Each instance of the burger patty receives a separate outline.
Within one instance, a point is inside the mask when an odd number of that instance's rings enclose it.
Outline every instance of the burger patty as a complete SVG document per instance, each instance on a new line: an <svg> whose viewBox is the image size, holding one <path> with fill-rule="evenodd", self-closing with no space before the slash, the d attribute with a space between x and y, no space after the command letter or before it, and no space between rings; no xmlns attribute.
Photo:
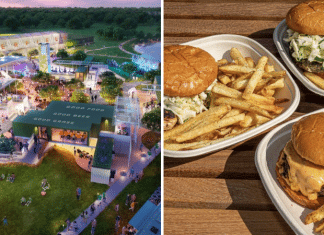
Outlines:
<svg viewBox="0 0 324 235"><path fill-rule="evenodd" d="M285 178L288 178L288 172L290 168L290 167L287 160L287 156L284 152L283 154L283 158L282 159L283 161L282 166L284 171L280 174Z"/></svg>
<svg viewBox="0 0 324 235"><path fill-rule="evenodd" d="M283 163L281 165L283 168L283 172L281 173L282 177L287 178L288 178L288 173L290 169L290 168L289 164L287 160L287 156L284 152L283 154L283 159L282 157ZM323 197L324 195L324 185L323 185L320 192L318 192L318 196L321 197Z"/></svg>
<svg viewBox="0 0 324 235"><path fill-rule="evenodd" d="M164 129L165 131L170 130L176 125L178 119L177 118L177 117L172 111L164 109Z"/></svg>
<svg viewBox="0 0 324 235"><path fill-rule="evenodd" d="M316 73L324 73L324 69L322 65L322 63L315 61L311 62L306 59L301 59L303 60L298 61L293 57L292 57L296 64L301 68L306 71ZM291 55L294 52L291 48L290 51Z"/></svg>
<svg viewBox="0 0 324 235"><path fill-rule="evenodd" d="M302 59L304 60L298 61L295 60L297 65L304 70L309 72L318 73L324 73L324 69L322 65L322 63L316 62L317 61L311 62L306 59Z"/></svg>

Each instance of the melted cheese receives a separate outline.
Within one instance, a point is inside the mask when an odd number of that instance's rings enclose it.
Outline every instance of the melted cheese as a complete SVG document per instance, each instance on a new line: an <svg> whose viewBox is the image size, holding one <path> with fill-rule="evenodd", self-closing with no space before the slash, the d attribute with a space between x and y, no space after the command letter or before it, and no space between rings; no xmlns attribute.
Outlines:
<svg viewBox="0 0 324 235"><path fill-rule="evenodd" d="M318 195L317 193L321 191L321 189L324 184L324 168L314 164L300 157L293 147L292 142L290 141L285 145L284 151L287 156L287 160L290 168L288 174L288 179L285 181L290 185L291 189L295 191L299 191L310 200L316 200Z"/></svg>

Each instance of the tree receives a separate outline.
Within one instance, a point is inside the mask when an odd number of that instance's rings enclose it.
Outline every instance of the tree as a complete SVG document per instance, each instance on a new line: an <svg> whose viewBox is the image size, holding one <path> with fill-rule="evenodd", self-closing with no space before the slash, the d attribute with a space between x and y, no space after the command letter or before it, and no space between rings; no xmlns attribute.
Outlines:
<svg viewBox="0 0 324 235"><path fill-rule="evenodd" d="M98 35L102 37L104 34L104 30L102 29L98 29L96 32Z"/></svg>
<svg viewBox="0 0 324 235"><path fill-rule="evenodd" d="M77 16L74 17L68 21L66 25L68 27L66 28L75 29L81 29L83 26L81 18Z"/></svg>
<svg viewBox="0 0 324 235"><path fill-rule="evenodd" d="M28 57L31 57L36 56L40 53L39 52L37 49L33 49L29 51L28 52Z"/></svg>
<svg viewBox="0 0 324 235"><path fill-rule="evenodd" d="M38 71L36 75L33 77L32 78L33 81L41 82L45 83L49 83L51 79L50 75L49 73L45 73L41 71Z"/></svg>
<svg viewBox="0 0 324 235"><path fill-rule="evenodd" d="M138 24L137 23L134 19L130 18L126 18L123 23L120 24L120 28L121 27L125 29L136 29Z"/></svg>
<svg viewBox="0 0 324 235"><path fill-rule="evenodd" d="M13 31L17 31L19 27L19 22L16 17L11 16L9 17L4 21L4 25L8 27Z"/></svg>
<svg viewBox="0 0 324 235"><path fill-rule="evenodd" d="M128 63L129 64L125 64L123 67L123 70L126 72L131 74L132 73L136 71L137 71L137 66L132 63Z"/></svg>
<svg viewBox="0 0 324 235"><path fill-rule="evenodd" d="M45 98L49 100L50 101L54 100L56 101L60 101L62 96L59 89L57 85L50 85L40 90L39 95L43 98Z"/></svg>
<svg viewBox="0 0 324 235"><path fill-rule="evenodd" d="M13 152L15 151L15 147L16 143L13 139L6 138L5 136L1 135L0 140L0 153L8 154Z"/></svg>
<svg viewBox="0 0 324 235"><path fill-rule="evenodd" d="M113 38L115 40L122 40L124 38L125 34L125 30L119 27L115 27L114 29Z"/></svg>
<svg viewBox="0 0 324 235"><path fill-rule="evenodd" d="M75 52L73 56L73 59L76 60L82 61L85 60L85 59L87 56L83 50L79 50Z"/></svg>
<svg viewBox="0 0 324 235"><path fill-rule="evenodd" d="M145 37L145 33L141 30L142 31L137 31L136 36L138 39L144 39Z"/></svg>
<svg viewBox="0 0 324 235"><path fill-rule="evenodd" d="M15 56L23 56L22 53L17 52L13 52L11 53L10 54L10 55Z"/></svg>
<svg viewBox="0 0 324 235"><path fill-rule="evenodd" d="M66 83L66 87L73 90L78 89L84 88L84 84L79 80L74 78L72 79L68 82Z"/></svg>
<svg viewBox="0 0 324 235"><path fill-rule="evenodd" d="M102 86L100 93L101 97L108 101L109 102L108 100L116 100L114 99L118 96L122 96L122 93L120 87L108 86L104 86L103 88Z"/></svg>
<svg viewBox="0 0 324 235"><path fill-rule="evenodd" d="M61 58L65 58L69 57L69 56L66 50L64 49L59 49L57 53L57 57Z"/></svg>
<svg viewBox="0 0 324 235"><path fill-rule="evenodd" d="M154 109L151 112L145 113L142 119L141 120L142 124L146 126L149 129L155 131L161 131L161 108L159 107Z"/></svg>
<svg viewBox="0 0 324 235"><path fill-rule="evenodd" d="M20 90L24 88L24 86L22 82L16 80L16 81L12 83L4 89L7 91L11 93L16 93L16 90Z"/></svg>
<svg viewBox="0 0 324 235"><path fill-rule="evenodd" d="M57 21L56 25L60 27L65 27L66 23L67 22L63 19L61 18Z"/></svg>
<svg viewBox="0 0 324 235"><path fill-rule="evenodd" d="M88 19L83 22L83 27L86 28L90 28L93 23L92 22L90 19Z"/></svg>
<svg viewBox="0 0 324 235"><path fill-rule="evenodd" d="M38 28L45 29L47 29L53 27L53 26L52 22L46 19L45 19L41 21L40 21L38 25Z"/></svg>
<svg viewBox="0 0 324 235"><path fill-rule="evenodd" d="M124 22L125 18L125 15L122 13L118 14L114 17L114 23L117 25L119 25Z"/></svg>
<svg viewBox="0 0 324 235"><path fill-rule="evenodd" d="M103 87L112 86L113 88L117 87L120 88L122 86L123 82L121 79L116 78L115 74L113 72L107 71L98 76L102 79L101 87Z"/></svg>
<svg viewBox="0 0 324 235"><path fill-rule="evenodd" d="M90 97L81 91L79 90L75 90L74 92L73 90L72 96L70 100L70 102L81 103L88 103L90 99Z"/></svg>

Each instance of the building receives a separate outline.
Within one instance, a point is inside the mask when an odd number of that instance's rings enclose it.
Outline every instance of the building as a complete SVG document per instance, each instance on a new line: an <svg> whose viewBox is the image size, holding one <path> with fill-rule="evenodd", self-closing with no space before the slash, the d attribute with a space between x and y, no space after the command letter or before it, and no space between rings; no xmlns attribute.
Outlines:
<svg viewBox="0 0 324 235"><path fill-rule="evenodd" d="M153 194L149 200L145 203L133 217L129 222L129 224L133 226L137 231L136 234L139 235L160 235L161 233L161 188L159 187Z"/></svg>
<svg viewBox="0 0 324 235"><path fill-rule="evenodd" d="M40 43L39 46L39 70L44 72L47 73L51 73L51 68L50 51L50 44L48 43Z"/></svg>
<svg viewBox="0 0 324 235"><path fill-rule="evenodd" d="M50 43L50 47L56 52L60 49L65 48L65 43L68 37L68 34L63 32L57 31L58 32L50 31L47 32L41 32L31 33L19 34L7 36L0 36L0 54L4 54L6 55L12 52L17 52L27 56L28 52L33 49L38 49L38 43Z"/></svg>
<svg viewBox="0 0 324 235"><path fill-rule="evenodd" d="M57 101L52 101L46 109L42 111L37 110L33 110L24 115L18 116L13 122L13 134L18 137L30 138L33 134L37 134L39 138L47 139L49 141L69 143L77 145L95 146L101 130L114 132L115 128L112 123L114 114L114 107L110 106L93 104L76 103Z"/></svg>
<svg viewBox="0 0 324 235"><path fill-rule="evenodd" d="M13 73L17 73L22 75L25 76L32 76L36 74L37 73L35 64L28 62L24 62L26 63L21 63L13 66Z"/></svg>

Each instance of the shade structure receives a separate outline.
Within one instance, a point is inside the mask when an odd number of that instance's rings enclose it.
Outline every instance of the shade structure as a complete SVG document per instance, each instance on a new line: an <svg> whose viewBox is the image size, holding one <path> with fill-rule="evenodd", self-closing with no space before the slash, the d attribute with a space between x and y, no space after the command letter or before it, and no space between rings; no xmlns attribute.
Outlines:
<svg viewBox="0 0 324 235"><path fill-rule="evenodd" d="M161 204L158 205L158 206L149 201L147 201L129 222L129 224L136 228L138 232L135 234L148 235L154 235L161 234Z"/></svg>
<svg viewBox="0 0 324 235"><path fill-rule="evenodd" d="M60 101L52 101L46 109L42 111L34 110L36 111L31 111L25 115L16 117L12 124L18 123L29 124L37 126L54 127L54 128L67 129L82 131L90 131L93 124L98 124L99 126L103 119L112 119L114 115L114 107L105 105L92 104L80 103L64 102Z"/></svg>

